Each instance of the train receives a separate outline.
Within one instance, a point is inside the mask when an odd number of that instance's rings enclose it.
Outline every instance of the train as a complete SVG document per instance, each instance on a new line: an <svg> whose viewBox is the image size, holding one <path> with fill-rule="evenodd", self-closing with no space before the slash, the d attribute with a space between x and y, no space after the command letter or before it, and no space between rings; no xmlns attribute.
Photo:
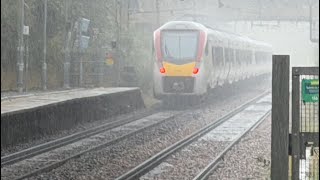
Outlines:
<svg viewBox="0 0 320 180"><path fill-rule="evenodd" d="M264 74L271 73L272 55L272 47L270 44L232 33L215 29L193 21L169 21L154 31L153 35L154 55L155 58L153 70L153 93L155 98L160 99L170 99L177 96L188 97L202 97L207 94L210 90L225 84L231 84L235 82L259 76Z"/></svg>

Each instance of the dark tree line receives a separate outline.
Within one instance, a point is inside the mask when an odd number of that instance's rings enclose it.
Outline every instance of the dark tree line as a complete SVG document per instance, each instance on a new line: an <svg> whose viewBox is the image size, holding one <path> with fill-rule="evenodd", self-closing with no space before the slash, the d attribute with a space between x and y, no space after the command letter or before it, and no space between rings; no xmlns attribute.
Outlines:
<svg viewBox="0 0 320 180"><path fill-rule="evenodd" d="M90 19L90 24L88 34L90 38L89 46L84 57L90 59L93 55L102 57L106 46L119 35L119 28L123 28L122 33L129 30L125 28L128 20L124 14L126 5L122 4L117 4L116 0L56 0L52 1L48 0L47 19L47 53L48 75L48 88L52 89L62 87L63 83L63 68L64 56L66 33L69 28L74 29L75 22L81 17ZM12 90L16 90L17 68L17 51L19 34L19 0L1 0L1 91ZM24 36L24 46L28 47L29 53L24 52L25 56L28 55L28 75L26 78L28 89L37 89L41 87L41 69L43 58L43 50L44 0L25 0L25 25L30 26L30 36ZM71 54L72 58L76 58L77 50L75 46L76 33L73 31L70 45L72 50ZM128 49L134 41L134 40L127 37L123 37L124 41L123 49L127 49L125 52L119 52L128 54ZM69 15L66 22L66 12ZM69 3L66 10L66 2ZM120 6L123 6L121 10ZM125 54L121 57L125 57Z"/></svg>

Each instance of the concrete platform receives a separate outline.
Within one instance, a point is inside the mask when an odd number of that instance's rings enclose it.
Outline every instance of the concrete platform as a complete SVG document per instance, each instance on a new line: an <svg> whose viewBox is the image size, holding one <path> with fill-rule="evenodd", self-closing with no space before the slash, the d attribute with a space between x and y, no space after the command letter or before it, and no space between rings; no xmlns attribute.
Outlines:
<svg viewBox="0 0 320 180"><path fill-rule="evenodd" d="M68 129L73 127L78 123L98 120L103 119L107 119L114 116L133 111L137 109L144 108L144 103L139 88L97 88L93 89L82 89L66 91L43 93L36 95L24 96L17 98L9 99L1 101L1 147L3 147L26 141L40 137L46 134L51 134L59 130Z"/></svg>

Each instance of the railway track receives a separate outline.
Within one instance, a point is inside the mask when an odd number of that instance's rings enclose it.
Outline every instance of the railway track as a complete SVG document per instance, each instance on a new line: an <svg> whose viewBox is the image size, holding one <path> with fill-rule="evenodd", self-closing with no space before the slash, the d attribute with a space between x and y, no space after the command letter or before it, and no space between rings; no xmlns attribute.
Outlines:
<svg viewBox="0 0 320 180"><path fill-rule="evenodd" d="M7 155L1 157L1 167L15 163L26 159L49 151L63 146L80 140L100 133L123 125L153 114L160 111L158 106L145 110L139 112L132 115L122 117L122 116L116 119L111 122L102 124L97 127L94 127L84 131L66 136L49 142L38 145ZM173 106L175 107L163 107L167 110L173 109L180 110L187 107L179 107ZM193 108L198 108L208 104L206 102L197 105L193 105ZM216 94L213 98L219 98ZM78 90L71 90L76 92Z"/></svg>
<svg viewBox="0 0 320 180"><path fill-rule="evenodd" d="M104 148L105 148L145 130L156 126L166 122L189 111L190 110L177 110L171 111L169 110L161 112L156 108L150 111L146 111L132 117L128 117L121 120L109 123L78 133L74 134L30 148L2 157L1 158L1 174L3 179L23 179L32 177L59 167L65 163L84 154ZM205 103L202 103L192 107L195 108L202 107Z"/></svg>
<svg viewBox="0 0 320 180"><path fill-rule="evenodd" d="M149 128L153 127L170 120L182 113L181 111L168 111L164 112L146 112L146 114L140 114L141 117L129 118L119 122L105 124L104 126L87 130L87 131L75 134L50 142L15 153L1 158L1 177L5 179L24 179L49 171L62 165L68 161L89 152L101 149L116 143L142 131Z"/></svg>
<svg viewBox="0 0 320 180"><path fill-rule="evenodd" d="M218 166L226 152L238 142L245 134L258 125L270 114L271 108L271 97L270 93L263 93L263 94L245 103L233 111L196 132L160 152L128 172L117 178L118 180L129 179L177 179L181 178L190 179L206 179L211 172Z"/></svg>
<svg viewBox="0 0 320 180"><path fill-rule="evenodd" d="M79 157L84 154L93 151L101 149L116 143L142 131L164 123L190 110L180 111L182 110L170 111L168 110L161 113L157 108L149 111L148 110L133 116L107 123L91 129L64 137L53 141L35 146L24 150L1 157L1 177L5 179L23 179L35 176L42 173L47 172L60 166L72 159ZM204 104L199 104L192 107L196 108L200 107ZM57 158L59 153L65 156L62 158ZM71 154L70 151L74 151ZM89 147L91 148L84 148Z"/></svg>
<svg viewBox="0 0 320 180"><path fill-rule="evenodd" d="M84 131L66 136L49 142L45 143L17 152L1 157L1 167L15 163L26 159L49 151L80 140L100 133L120 126L134 121L150 115L158 111L154 109L150 110L145 110L137 113L130 116L118 118L115 120L111 122L102 124L97 127L94 127Z"/></svg>
<svg viewBox="0 0 320 180"><path fill-rule="evenodd" d="M145 130L169 121L191 110L190 109L182 111L178 110L173 111L168 109L164 112L160 112L157 110L141 113L139 113L135 116L126 118L94 128L87 130L87 131L75 134L50 142L33 147L1 158L1 169L2 179L23 179L33 177L52 170L75 158L77 158L86 153L105 148L130 137ZM192 107L192 109L201 108L212 103L202 103ZM216 93L214 98L219 99L224 97L219 97L219 93Z"/></svg>

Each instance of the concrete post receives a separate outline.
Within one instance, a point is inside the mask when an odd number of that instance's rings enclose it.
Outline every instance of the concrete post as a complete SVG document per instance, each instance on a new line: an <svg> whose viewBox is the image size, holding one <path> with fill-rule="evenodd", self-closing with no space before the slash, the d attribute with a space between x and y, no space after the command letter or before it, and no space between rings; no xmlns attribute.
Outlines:
<svg viewBox="0 0 320 180"><path fill-rule="evenodd" d="M272 60L273 60L272 79L272 127L271 158L271 180L283 180L288 179L288 157L289 135L289 83L290 63L288 55L273 55Z"/></svg>

